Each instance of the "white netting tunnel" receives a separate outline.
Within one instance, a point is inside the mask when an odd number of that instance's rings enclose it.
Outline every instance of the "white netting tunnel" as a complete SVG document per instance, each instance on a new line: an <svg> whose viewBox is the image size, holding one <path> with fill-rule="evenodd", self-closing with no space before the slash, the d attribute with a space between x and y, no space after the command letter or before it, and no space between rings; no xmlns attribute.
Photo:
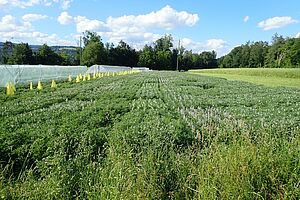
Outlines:
<svg viewBox="0 0 300 200"><path fill-rule="evenodd" d="M35 83L39 81L61 80L64 79L68 78L69 75L73 76L73 77L78 75L79 74L83 74L87 71L87 67L85 66L56 66L36 65L0 65L0 87L4 87L10 82L14 84L23 84L31 82Z"/></svg>
<svg viewBox="0 0 300 200"><path fill-rule="evenodd" d="M150 69L146 67L134 67L133 70L146 71L150 71Z"/></svg>
<svg viewBox="0 0 300 200"><path fill-rule="evenodd" d="M102 73L111 72L115 72L128 71L133 69L130 67L120 66L116 66L100 65L95 65L91 66L87 71L86 74L91 74Z"/></svg>

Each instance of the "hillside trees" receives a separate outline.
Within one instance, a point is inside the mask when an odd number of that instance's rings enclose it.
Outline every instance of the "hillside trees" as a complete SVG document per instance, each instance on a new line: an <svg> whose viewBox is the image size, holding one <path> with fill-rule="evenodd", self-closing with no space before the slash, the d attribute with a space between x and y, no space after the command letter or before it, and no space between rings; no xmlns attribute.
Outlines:
<svg viewBox="0 0 300 200"><path fill-rule="evenodd" d="M56 53L46 44L45 44L40 47L37 53L36 58L37 64L48 65L57 65L61 64L61 63L63 59Z"/></svg>
<svg viewBox="0 0 300 200"><path fill-rule="evenodd" d="M245 67L252 68L266 67L271 68L297 67L300 67L300 38L284 38L276 34L272 37L272 42L269 44L266 42L261 41L252 43L248 42L245 44L234 48L230 53L223 57L219 59L219 67L224 68L241 68Z"/></svg>
<svg viewBox="0 0 300 200"><path fill-rule="evenodd" d="M13 64L34 64L34 59L32 50L27 43L16 44L13 50L12 56L10 58L10 62Z"/></svg>

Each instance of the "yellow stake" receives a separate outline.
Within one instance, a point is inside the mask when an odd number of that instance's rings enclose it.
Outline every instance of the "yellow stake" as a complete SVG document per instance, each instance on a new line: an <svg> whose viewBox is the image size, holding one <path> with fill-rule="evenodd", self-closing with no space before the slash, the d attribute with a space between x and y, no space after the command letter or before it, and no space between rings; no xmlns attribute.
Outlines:
<svg viewBox="0 0 300 200"><path fill-rule="evenodd" d="M83 77L83 81L86 81L86 76L84 75Z"/></svg>
<svg viewBox="0 0 300 200"><path fill-rule="evenodd" d="M37 88L38 90L42 90L43 88L41 81L39 81L38 84Z"/></svg>
<svg viewBox="0 0 300 200"><path fill-rule="evenodd" d="M71 75L69 75L68 80L70 82L72 82L72 78Z"/></svg>
<svg viewBox="0 0 300 200"><path fill-rule="evenodd" d="M30 84L29 89L32 90L33 90L33 83L31 81Z"/></svg>
<svg viewBox="0 0 300 200"><path fill-rule="evenodd" d="M89 73L87 76L87 80L90 81L91 79L91 77Z"/></svg>
<svg viewBox="0 0 300 200"><path fill-rule="evenodd" d="M56 89L57 87L57 85L55 81L53 79L52 81L51 88L52 88Z"/></svg>
<svg viewBox="0 0 300 200"><path fill-rule="evenodd" d="M80 81L80 76L78 74L76 78L76 83L79 83Z"/></svg>
<svg viewBox="0 0 300 200"><path fill-rule="evenodd" d="M6 89L6 93L9 97L10 96L14 95L14 91L15 92L11 84L12 83L8 83Z"/></svg>
<svg viewBox="0 0 300 200"><path fill-rule="evenodd" d="M94 73L93 75L93 79L96 79L96 74Z"/></svg>

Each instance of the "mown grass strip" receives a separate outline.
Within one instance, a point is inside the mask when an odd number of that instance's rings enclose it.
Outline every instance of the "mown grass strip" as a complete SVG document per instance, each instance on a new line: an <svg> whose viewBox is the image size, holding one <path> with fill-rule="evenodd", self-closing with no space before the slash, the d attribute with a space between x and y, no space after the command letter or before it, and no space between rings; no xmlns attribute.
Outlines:
<svg viewBox="0 0 300 200"><path fill-rule="evenodd" d="M290 69L254 69L245 68L241 69L220 69L198 70L193 70L189 71L190 73L202 75L206 76L210 76L224 78L229 80L238 81L243 81L252 83L256 84L260 84L271 87L291 87L300 88L300 69L294 69L296 68Z"/></svg>

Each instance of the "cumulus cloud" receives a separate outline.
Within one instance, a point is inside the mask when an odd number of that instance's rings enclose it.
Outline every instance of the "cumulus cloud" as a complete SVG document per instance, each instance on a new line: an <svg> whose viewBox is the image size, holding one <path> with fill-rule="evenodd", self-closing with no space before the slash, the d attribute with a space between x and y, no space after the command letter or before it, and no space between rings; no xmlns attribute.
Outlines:
<svg viewBox="0 0 300 200"><path fill-rule="evenodd" d="M168 5L158 11L154 11L150 13L142 15L126 15L119 17L108 17L105 22L99 20L93 19L89 19L84 16L80 16L74 17L78 32L82 32L86 30L93 31L103 31L103 27L104 28L111 31L134 32L137 30L145 32L147 30L160 29L171 30L181 26L186 26L191 27L195 25L199 20L198 14L192 14L185 11L177 11Z"/></svg>
<svg viewBox="0 0 300 200"><path fill-rule="evenodd" d="M267 19L258 23L258 27L263 28L263 30L268 30L281 28L288 25L295 23L298 23L298 21L289 16L285 16L281 17L275 17Z"/></svg>
<svg viewBox="0 0 300 200"><path fill-rule="evenodd" d="M136 15L138 16L132 15L127 15L120 17L115 18L111 17L108 18L107 21L108 26L114 28L125 27L123 26L131 27L144 28L148 29L153 28L161 28L169 30L173 29L180 26L194 26L199 20L198 14L191 14L185 11L180 11L180 12L175 10L168 5L163 8L155 12L153 12L143 15Z"/></svg>
<svg viewBox="0 0 300 200"><path fill-rule="evenodd" d="M298 33L297 33L295 37L298 38L300 38L300 32Z"/></svg>
<svg viewBox="0 0 300 200"><path fill-rule="evenodd" d="M250 17L249 16L245 16L243 20L245 23L249 21Z"/></svg>
<svg viewBox="0 0 300 200"><path fill-rule="evenodd" d="M14 7L24 8L29 7L40 4L41 2L41 0L26 0L28 1L20 0L0 0L0 8L6 8L11 6Z"/></svg>
<svg viewBox="0 0 300 200"><path fill-rule="evenodd" d="M62 12L58 18L57 19L57 20L60 24L65 25L72 23L74 21L72 16L69 15L68 12L64 11L65 12Z"/></svg>
<svg viewBox="0 0 300 200"><path fill-rule="evenodd" d="M45 19L49 16L46 15L36 14L27 14L23 16L22 19L27 22L31 22L39 20Z"/></svg>
<svg viewBox="0 0 300 200"><path fill-rule="evenodd" d="M0 32L6 32L17 31L32 30L32 26L30 22L21 22L16 20L16 18L11 15L6 15L2 17L0 21Z"/></svg>
<svg viewBox="0 0 300 200"><path fill-rule="evenodd" d="M184 48L193 50L193 52L199 53L205 51L213 51L213 50L217 52L218 57L225 55L227 52L228 54L228 43L222 39L210 39L204 42L197 42L192 40L188 38L183 38L181 41L181 43Z"/></svg>
<svg viewBox="0 0 300 200"><path fill-rule="evenodd" d="M65 10L69 8L71 3L74 0L0 0L0 9L2 8L6 9L10 7L26 8L38 5L50 6L54 3L59 3L62 9Z"/></svg>
<svg viewBox="0 0 300 200"><path fill-rule="evenodd" d="M90 19L84 16L72 17L76 25L77 32L81 33L87 30L90 31L94 31L98 33L110 42L116 43L122 40L130 43L135 45L136 47L140 47L144 45L152 42L156 40L162 36L158 34L152 32L159 30L169 30L184 26L190 27L195 25L199 20L198 14L192 14L185 11L178 11L174 9L167 5L160 10L151 12L147 14L139 15L126 15L119 17L109 17L104 21L99 20L95 19ZM63 22L63 16L62 19L58 21L62 24L68 24ZM70 16L68 16L68 22L72 21Z"/></svg>
<svg viewBox="0 0 300 200"><path fill-rule="evenodd" d="M97 32L101 31L105 31L107 27L107 26L104 22L97 20L91 20L86 17L82 16L78 16L74 18L75 24L76 22L77 32L79 32L80 33L86 31L97 31Z"/></svg>
<svg viewBox="0 0 300 200"><path fill-rule="evenodd" d="M33 26L32 25L29 21L25 21L27 19L26 16L24 21L21 21L17 20L14 16L10 15L6 15L1 18L0 19L0 36L1 40L5 41L5 40L9 41L18 42L27 42L33 44L41 44L46 43L49 45L74 45L74 43L67 40L61 39L55 34L51 34L43 33L35 31Z"/></svg>

